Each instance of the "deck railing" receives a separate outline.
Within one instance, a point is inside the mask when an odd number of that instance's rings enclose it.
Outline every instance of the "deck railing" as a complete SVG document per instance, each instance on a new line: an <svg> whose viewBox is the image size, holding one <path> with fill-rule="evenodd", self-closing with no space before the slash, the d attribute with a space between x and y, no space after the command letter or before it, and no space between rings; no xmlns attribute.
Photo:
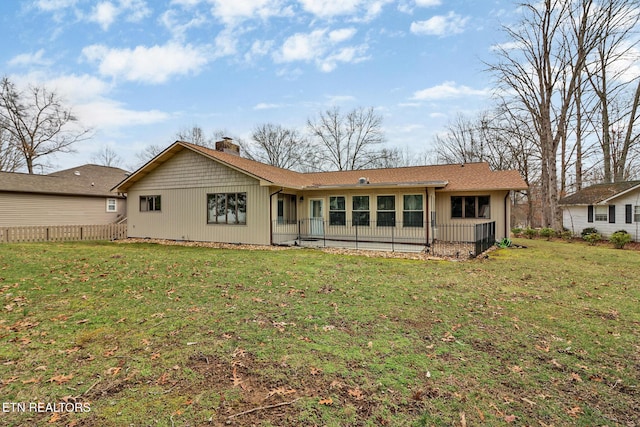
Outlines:
<svg viewBox="0 0 640 427"><path fill-rule="evenodd" d="M332 222L321 219L312 218L288 222L274 221L272 225L274 244L289 244L309 246L328 246L361 249L379 249L403 252L426 252L436 255L465 257L478 255L495 243L495 222L472 224L437 224L433 226L428 236L426 224L406 224L396 221L392 223L337 221Z"/></svg>
<svg viewBox="0 0 640 427"><path fill-rule="evenodd" d="M22 226L4 227L0 226L0 243L41 242L82 241L87 240L112 240L125 239L127 236L127 224L95 224L93 225L66 225L44 226Z"/></svg>

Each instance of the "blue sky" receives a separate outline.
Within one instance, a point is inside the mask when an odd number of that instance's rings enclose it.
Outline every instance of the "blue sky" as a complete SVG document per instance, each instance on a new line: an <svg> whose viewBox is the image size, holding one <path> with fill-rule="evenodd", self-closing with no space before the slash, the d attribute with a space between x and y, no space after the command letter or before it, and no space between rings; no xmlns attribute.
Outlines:
<svg viewBox="0 0 640 427"><path fill-rule="evenodd" d="M471 114L489 104L491 82L482 61L492 61L491 47L506 40L499 27L515 19L516 5L508 0L102 0L27 0L0 2L0 75L7 75L18 84L45 84L63 96L83 123L94 128L93 138L77 145L75 154L61 154L49 160L57 170L89 162L92 155L106 145L116 150L129 166L136 163L135 154L150 144L169 146L178 131L198 124L208 134L225 129L229 135L249 140L254 127L268 122L302 130L308 118L336 105L345 112L357 107L373 107L383 116L387 147L398 147L419 154L431 148L434 136L458 113Z"/></svg>

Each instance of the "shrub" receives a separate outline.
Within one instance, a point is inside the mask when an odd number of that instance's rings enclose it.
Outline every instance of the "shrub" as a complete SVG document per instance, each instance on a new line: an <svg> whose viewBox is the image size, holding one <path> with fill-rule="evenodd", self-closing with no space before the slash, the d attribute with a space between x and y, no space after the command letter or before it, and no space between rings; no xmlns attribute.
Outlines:
<svg viewBox="0 0 640 427"><path fill-rule="evenodd" d="M511 229L512 234L516 237L521 237L523 232L523 229L518 227L515 227Z"/></svg>
<svg viewBox="0 0 640 427"><path fill-rule="evenodd" d="M600 241L602 240L602 236L601 234L596 232L597 233L592 233L584 235L583 239L589 243L589 245L594 246Z"/></svg>
<svg viewBox="0 0 640 427"><path fill-rule="evenodd" d="M598 233L597 229L593 227L590 227L583 229L581 233L581 237L584 239L586 235L591 234Z"/></svg>
<svg viewBox="0 0 640 427"><path fill-rule="evenodd" d="M537 236L538 236L538 230L530 227L528 227L524 230L524 234L528 239L532 239Z"/></svg>
<svg viewBox="0 0 640 427"><path fill-rule="evenodd" d="M612 234L609 240L612 244L613 243L615 248L619 249L623 249L626 244L630 242L631 242L631 237L629 233L624 230L620 230Z"/></svg>
<svg viewBox="0 0 640 427"><path fill-rule="evenodd" d="M507 237L506 237L501 240L502 241L496 242L496 246L500 248L508 248L512 246L512 240Z"/></svg>
<svg viewBox="0 0 640 427"><path fill-rule="evenodd" d="M573 238L574 237L572 232L569 230L564 230L559 233L559 237L568 242L571 242Z"/></svg>
<svg viewBox="0 0 640 427"><path fill-rule="evenodd" d="M549 240L556 234L555 230L551 228L545 227L540 230L539 234L541 237L545 237L548 241Z"/></svg>

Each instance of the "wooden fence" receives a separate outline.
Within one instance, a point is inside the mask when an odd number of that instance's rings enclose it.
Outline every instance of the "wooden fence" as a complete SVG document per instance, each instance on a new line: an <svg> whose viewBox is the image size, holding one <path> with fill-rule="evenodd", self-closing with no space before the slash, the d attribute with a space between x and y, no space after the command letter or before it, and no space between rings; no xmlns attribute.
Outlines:
<svg viewBox="0 0 640 427"><path fill-rule="evenodd" d="M95 240L112 240L123 239L127 237L127 224L101 224L99 225L68 225L46 226L28 226L0 227L0 243L39 242L53 242L72 241Z"/></svg>

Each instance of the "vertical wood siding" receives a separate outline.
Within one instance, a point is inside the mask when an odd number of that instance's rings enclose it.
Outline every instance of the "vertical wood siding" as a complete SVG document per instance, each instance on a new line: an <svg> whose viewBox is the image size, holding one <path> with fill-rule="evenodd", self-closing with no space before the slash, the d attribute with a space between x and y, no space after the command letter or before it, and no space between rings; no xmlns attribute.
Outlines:
<svg viewBox="0 0 640 427"><path fill-rule="evenodd" d="M106 211L106 198L94 197L68 196L0 192L0 226L59 225L94 224L106 224L113 223L126 216L126 200L117 198L117 207L118 211L114 213Z"/></svg>
<svg viewBox="0 0 640 427"><path fill-rule="evenodd" d="M477 192L459 192L454 193L448 192L436 192L436 222L439 224L474 224L480 222L496 221L496 241L509 236L511 224L507 223L507 234L505 234L505 221L508 221L510 217L510 201L507 201L507 210L505 218L505 197L509 191L481 191ZM451 196L490 196L490 218L451 218Z"/></svg>
<svg viewBox="0 0 640 427"><path fill-rule="evenodd" d="M143 179L130 188L128 194L128 233L130 237L256 244L270 244L269 217L269 187L261 187L258 181L248 176L195 153L186 150L177 154L165 164L160 166ZM231 192L247 192L246 224L239 225L223 224L207 224L207 193L229 193ZM139 196L161 195L161 212L139 212Z"/></svg>

